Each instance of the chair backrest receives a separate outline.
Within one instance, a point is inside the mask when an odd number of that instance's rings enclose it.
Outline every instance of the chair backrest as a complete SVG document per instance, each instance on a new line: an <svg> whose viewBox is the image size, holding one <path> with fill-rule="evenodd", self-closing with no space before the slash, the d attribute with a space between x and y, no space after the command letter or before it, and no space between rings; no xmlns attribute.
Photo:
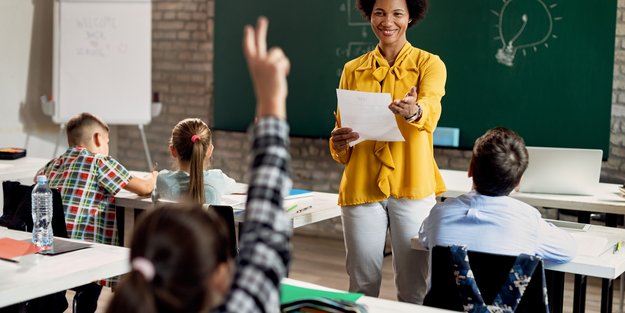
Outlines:
<svg viewBox="0 0 625 313"><path fill-rule="evenodd" d="M29 186L23 185L18 182L8 181L2 182L4 203L3 210L3 215L0 220L0 224L12 229L26 231L32 231L33 227L31 199L31 193L34 185ZM59 190L52 188L53 198L53 212L52 225L54 236L68 238L68 235L65 220L65 214L61 195Z"/></svg>
<svg viewBox="0 0 625 313"><path fill-rule="evenodd" d="M220 205L209 205L208 207L216 212L218 216L220 216L226 224L228 229L230 239L232 256L235 257L238 255L237 240L235 228L235 224L234 213L232 206Z"/></svg>
<svg viewBox="0 0 625 313"><path fill-rule="evenodd" d="M437 246L432 249L431 286L424 300L424 305L463 312L463 300L456 282L450 248ZM516 256L511 256L492 254L473 251L469 251L468 255L471 268L477 285L486 304L491 304L503 285L506 281L509 273L516 260ZM534 272L530 282L515 312L530 312L535 313L548 312L543 291L544 270L541 261Z"/></svg>

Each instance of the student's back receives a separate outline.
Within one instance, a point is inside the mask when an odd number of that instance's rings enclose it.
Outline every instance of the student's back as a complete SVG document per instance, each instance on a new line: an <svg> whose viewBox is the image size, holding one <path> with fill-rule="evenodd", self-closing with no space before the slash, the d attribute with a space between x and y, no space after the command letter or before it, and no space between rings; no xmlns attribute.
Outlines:
<svg viewBox="0 0 625 313"><path fill-rule="evenodd" d="M162 198L170 200L190 199L196 203L220 204L222 195L230 193L234 190L236 182L218 169L205 169L207 166L214 149L212 142L212 134L206 123L196 118L188 118L177 123L173 129L169 142L170 153L175 163L176 171L162 170L159 174L157 180L157 190Z"/></svg>
<svg viewBox="0 0 625 313"><path fill-rule="evenodd" d="M145 178L132 177L126 168L117 161L108 155L109 151L109 130L108 125L94 115L87 113L82 113L72 118L67 122L66 129L69 147L62 155L52 160L38 171L37 175L43 175L47 176L49 187L59 189L62 196L67 232L70 238L106 244L112 244L117 245L118 241L116 219L116 208L112 205L115 196L122 188L140 194L147 194L152 190L155 183L155 172ZM76 292L74 299L74 312L87 313L95 312L99 295L103 286L111 286L116 281L117 277L73 288Z"/></svg>
<svg viewBox="0 0 625 313"><path fill-rule="evenodd" d="M541 256L546 261L562 263L570 260L576 255L576 244L571 235L542 219L540 213L534 208L507 195L517 187L528 163L528 155L523 139L511 130L499 127L490 130L476 140L469 168L469 175L473 178L474 190L455 199L449 199L433 208L423 224L419 234L420 241L427 249L435 246L466 245L469 250L490 253L516 255L523 253Z"/></svg>
<svg viewBox="0 0 625 313"><path fill-rule="evenodd" d="M576 251L575 243L567 232L559 229L555 226L544 221L536 209L518 200L506 196L496 197L485 196L474 191L453 199L449 199L433 208L423 227L422 234L426 236L429 248L436 246L467 245L471 250L496 254L517 255L524 253L531 255L537 255L548 261L559 263L569 261Z"/></svg>
<svg viewBox="0 0 625 313"><path fill-rule="evenodd" d="M157 180L157 189L161 198L175 201L183 198L189 194L190 178L189 173L180 170L176 171L166 170L161 170L158 175ZM230 193L234 191L236 186L236 181L228 176L219 169L208 169L203 171L204 197L204 202L210 204L220 204L222 196Z"/></svg>
<svg viewBox="0 0 625 313"><path fill-rule="evenodd" d="M38 171L38 175L45 175L48 179L50 188L58 188L62 195L66 222L70 238L108 244L117 244L116 212L112 204L115 196L122 188L140 194L146 194L151 191L155 183L155 172L145 178L132 177L128 170L112 157L108 156L109 148L109 130L108 125L95 116L88 113L82 113L69 120L66 126L69 148L60 156L52 160Z"/></svg>

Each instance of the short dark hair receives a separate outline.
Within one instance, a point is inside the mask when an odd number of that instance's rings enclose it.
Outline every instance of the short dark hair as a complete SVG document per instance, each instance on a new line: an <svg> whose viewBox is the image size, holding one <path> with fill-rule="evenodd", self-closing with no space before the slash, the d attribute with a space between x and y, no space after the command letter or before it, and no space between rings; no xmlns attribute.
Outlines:
<svg viewBox="0 0 625 313"><path fill-rule="evenodd" d="M407 8L408 6L409 16L411 20L408 25L408 27L413 26L417 22L424 18L427 10L428 2L427 0L406 0ZM370 20L371 16L376 0L357 0L356 4L358 8L367 19Z"/></svg>
<svg viewBox="0 0 625 313"><path fill-rule="evenodd" d="M90 113L84 112L74 116L67 122L66 127L67 138L69 146L74 146L87 143L92 133L90 130L94 127L100 128L108 133L110 130L107 124L102 120L96 116Z"/></svg>
<svg viewBox="0 0 625 313"><path fill-rule="evenodd" d="M508 195L519 183L522 176L528 165L529 160L528 153L523 138L513 131L503 127L497 127L489 130L483 135L476 140L473 150L471 165L474 186L477 192L484 195L491 196L499 196Z"/></svg>

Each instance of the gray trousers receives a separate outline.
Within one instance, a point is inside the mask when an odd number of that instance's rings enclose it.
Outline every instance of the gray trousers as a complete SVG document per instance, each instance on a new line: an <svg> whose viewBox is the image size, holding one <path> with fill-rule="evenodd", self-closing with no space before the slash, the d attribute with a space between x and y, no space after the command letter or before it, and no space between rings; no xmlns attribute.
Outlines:
<svg viewBox="0 0 625 313"><path fill-rule="evenodd" d="M382 266L387 229L390 233L397 297L399 301L421 304L427 291L427 285L429 266L429 252L413 250L410 246L411 237L417 236L422 223L436 202L434 195L422 199L416 200L389 198L382 201L359 205L342 207L342 218L346 251L346 265L349 278L349 291L363 293L368 296L378 297L381 284Z"/></svg>

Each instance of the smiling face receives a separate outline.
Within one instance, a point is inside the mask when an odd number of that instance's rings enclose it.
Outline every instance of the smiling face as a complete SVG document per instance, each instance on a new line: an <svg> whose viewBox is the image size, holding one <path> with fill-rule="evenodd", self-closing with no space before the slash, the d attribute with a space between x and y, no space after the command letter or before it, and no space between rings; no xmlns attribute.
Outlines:
<svg viewBox="0 0 625 313"><path fill-rule="evenodd" d="M408 8L405 0L377 0L374 5L371 15L370 21L372 29L379 41L382 48L388 47L387 48L399 49L406 43L406 31L410 22L410 18Z"/></svg>

